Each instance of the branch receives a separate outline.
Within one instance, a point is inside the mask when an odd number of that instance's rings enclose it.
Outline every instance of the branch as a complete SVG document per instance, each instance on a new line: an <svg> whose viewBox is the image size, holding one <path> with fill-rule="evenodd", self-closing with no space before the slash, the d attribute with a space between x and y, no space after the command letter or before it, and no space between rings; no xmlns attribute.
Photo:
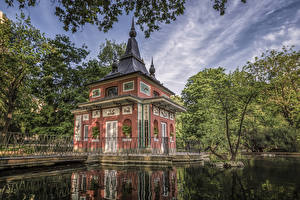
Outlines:
<svg viewBox="0 0 300 200"><path fill-rule="evenodd" d="M255 94L256 93L252 93L249 98L244 107L241 118L239 126L238 135L238 139L237 143L235 147L235 153L234 151L235 155L237 153L240 142L240 139L242 131L241 132L242 128L242 127L244 119L247 109L247 108Z"/></svg>
<svg viewBox="0 0 300 200"><path fill-rule="evenodd" d="M211 146L208 147L213 154L219 158L223 160L227 160L227 158L217 153L215 150L218 146L217 144L213 149Z"/></svg>

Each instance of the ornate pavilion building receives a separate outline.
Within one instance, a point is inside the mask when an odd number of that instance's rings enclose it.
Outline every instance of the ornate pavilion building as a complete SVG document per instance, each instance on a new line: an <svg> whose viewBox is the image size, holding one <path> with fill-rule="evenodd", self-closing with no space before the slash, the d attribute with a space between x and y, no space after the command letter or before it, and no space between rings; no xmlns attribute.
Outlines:
<svg viewBox="0 0 300 200"><path fill-rule="evenodd" d="M175 116L175 112L184 112L185 108L175 103L169 97L175 94L157 80L155 76L155 70L152 59L152 62L148 72L141 57L136 39L136 32L134 26L133 20L130 32L125 54L121 56L118 63L114 62L110 73L98 81L89 84L89 102L79 104L77 109L72 112L75 116L74 139L74 150L81 151L97 151L105 153L129 152L136 153L143 152L163 154L176 151Z"/></svg>

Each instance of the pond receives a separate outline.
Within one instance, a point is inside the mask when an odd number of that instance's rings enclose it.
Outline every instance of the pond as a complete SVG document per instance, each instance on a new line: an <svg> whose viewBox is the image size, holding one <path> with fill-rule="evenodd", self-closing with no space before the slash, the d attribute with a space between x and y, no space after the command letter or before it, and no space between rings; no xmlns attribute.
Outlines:
<svg viewBox="0 0 300 200"><path fill-rule="evenodd" d="M96 165L92 166L72 165L62 166L53 168L42 168L24 172L20 171L10 171L0 172L0 199L10 200L27 199L39 199L43 200L52 199L68 199L77 200L100 199L168 199L180 199L184 200L191 199L204 199L208 200L213 199L254 199L279 199L283 200L288 199L300 199L300 159L296 158L254 158L243 161L248 165L243 169L229 170L223 170L207 167L200 164L171 166L104 166Z"/></svg>

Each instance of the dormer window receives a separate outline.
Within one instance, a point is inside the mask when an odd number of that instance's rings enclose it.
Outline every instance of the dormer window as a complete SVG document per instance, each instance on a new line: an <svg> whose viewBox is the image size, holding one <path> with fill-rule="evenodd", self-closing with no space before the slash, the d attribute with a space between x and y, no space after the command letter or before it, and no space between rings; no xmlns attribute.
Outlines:
<svg viewBox="0 0 300 200"><path fill-rule="evenodd" d="M153 96L156 97L160 96L159 92L155 91L153 91Z"/></svg>
<svg viewBox="0 0 300 200"><path fill-rule="evenodd" d="M101 91L100 88L96 88L98 89L93 89L92 92L92 98L99 97L101 95Z"/></svg>
<svg viewBox="0 0 300 200"><path fill-rule="evenodd" d="M118 96L118 87L116 86L112 86L114 87L110 87L106 89L106 97L109 97Z"/></svg>

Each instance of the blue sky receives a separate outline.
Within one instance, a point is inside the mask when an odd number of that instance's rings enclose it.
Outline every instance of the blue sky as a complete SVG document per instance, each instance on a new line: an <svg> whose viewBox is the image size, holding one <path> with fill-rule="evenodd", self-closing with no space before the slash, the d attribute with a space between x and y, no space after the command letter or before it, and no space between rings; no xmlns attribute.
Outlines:
<svg viewBox="0 0 300 200"><path fill-rule="evenodd" d="M300 0L250 0L245 4L241 3L240 0L232 0L228 6L227 12L224 16L220 16L212 7L212 2L209 0L196 1L192 0L187 0L185 14L177 18L176 22L166 25L162 24L161 30L152 34L150 38L145 39L143 33L137 29L138 34L137 37L139 44L141 55L149 69L151 58L153 55L156 72L156 76L165 86L169 88L177 94L180 94L188 78L205 68L225 67L228 71L232 71L238 67L242 67L248 61L252 61L255 56L258 56L267 49L279 49L284 45L295 45L295 49L299 49L300 39ZM39 5L34 8L29 8L24 10L25 14L30 15L32 23L49 37L53 37L57 34L65 34L69 36L73 42L80 46L85 43L91 51L90 57L94 57L98 54L99 45L104 42L106 38L120 42L126 42L128 38L128 33L130 26L131 16L125 16L121 17L118 23L114 25L113 29L106 33L99 32L97 27L89 25L84 26L80 31L74 34L66 32L62 29L62 24L54 14L54 6L48 1L40 1ZM0 3L0 9L10 18L14 20L16 13L20 11L16 8L8 8L4 3Z"/></svg>

